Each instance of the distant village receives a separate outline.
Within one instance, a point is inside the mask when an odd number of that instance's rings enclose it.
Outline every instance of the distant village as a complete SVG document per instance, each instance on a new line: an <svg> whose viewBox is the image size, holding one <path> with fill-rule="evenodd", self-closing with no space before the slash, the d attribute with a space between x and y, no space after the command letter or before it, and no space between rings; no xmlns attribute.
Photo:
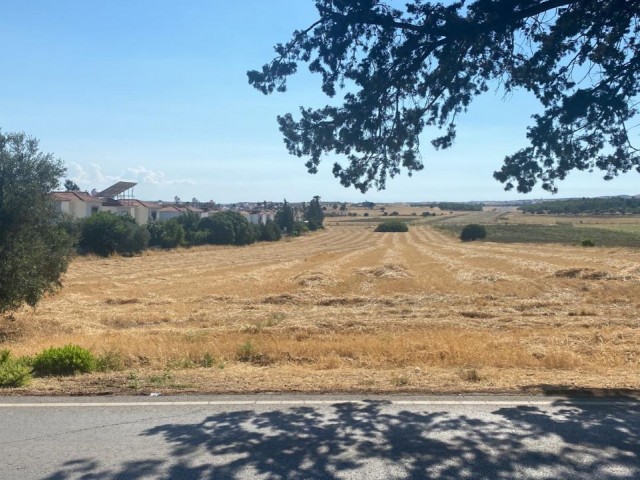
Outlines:
<svg viewBox="0 0 640 480"><path fill-rule="evenodd" d="M79 219L85 218L99 212L109 212L120 215L130 215L139 225L144 225L151 221L166 221L188 213L198 214L202 219L220 211L235 211L241 214L252 224L264 224L269 220L274 220L278 208L282 206L284 202L246 202L223 205L217 204L213 201L201 202L195 199L191 201L182 201L177 197L172 201L155 201L139 200L134 197L134 188L137 184L133 182L125 182L121 181L99 192L94 189L90 192L74 190L52 192L52 195L56 208L63 213ZM296 216L296 220L301 220L303 213L302 203L291 203Z"/></svg>

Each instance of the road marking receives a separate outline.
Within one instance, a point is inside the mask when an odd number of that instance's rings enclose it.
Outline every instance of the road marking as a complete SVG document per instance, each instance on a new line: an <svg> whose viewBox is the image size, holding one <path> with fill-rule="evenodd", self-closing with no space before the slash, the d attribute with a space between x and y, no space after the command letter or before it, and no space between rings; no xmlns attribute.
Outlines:
<svg viewBox="0 0 640 480"><path fill-rule="evenodd" d="M222 400L200 401L153 401L93 402L89 401L83 402L4 403L0 402L0 408L70 408L105 407L109 408L116 407L207 406L303 406L348 404L363 405L380 404L384 405L427 406L556 406L560 407L581 406L629 406L629 401L604 400L600 401L588 400L549 399L541 400L389 400L338 400Z"/></svg>

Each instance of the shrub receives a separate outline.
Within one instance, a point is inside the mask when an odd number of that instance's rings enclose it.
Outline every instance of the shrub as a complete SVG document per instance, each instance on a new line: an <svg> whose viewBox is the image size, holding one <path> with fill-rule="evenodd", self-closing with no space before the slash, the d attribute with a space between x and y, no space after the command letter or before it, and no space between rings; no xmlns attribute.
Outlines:
<svg viewBox="0 0 640 480"><path fill-rule="evenodd" d="M408 225L402 221L396 220L392 220L390 221L382 222L376 227L375 232L408 232Z"/></svg>
<svg viewBox="0 0 640 480"><path fill-rule="evenodd" d="M281 239L282 235L281 230L275 222L271 220L267 220L267 222L260 226L260 237L259 237L261 241L277 241Z"/></svg>
<svg viewBox="0 0 640 480"><path fill-rule="evenodd" d="M460 239L463 241L473 241L486 238L486 230L484 226L476 224L467 224L462 230L460 234Z"/></svg>
<svg viewBox="0 0 640 480"><path fill-rule="evenodd" d="M208 232L208 242L215 244L227 244L244 245L256 242L255 231L250 225L248 221L240 213L231 211L218 212L211 216L201 219L199 225L199 229Z"/></svg>
<svg viewBox="0 0 640 480"><path fill-rule="evenodd" d="M117 371L124 370L124 361L121 354L117 351L113 350L109 350L104 352L96 358L95 365L95 370L102 372Z"/></svg>
<svg viewBox="0 0 640 480"><path fill-rule="evenodd" d="M129 216L116 215L110 212L99 212L84 220L81 231L80 250L86 253L94 253L101 256L106 256L116 253L127 255L140 253L147 247L149 240L149 233L145 227L136 224L134 219Z"/></svg>
<svg viewBox="0 0 640 480"><path fill-rule="evenodd" d="M584 247L594 247L595 245L595 243L590 239L584 239L583 241L582 239L581 245Z"/></svg>
<svg viewBox="0 0 640 480"><path fill-rule="evenodd" d="M16 360L12 359L10 351L8 349L0 350L0 388L6 388L19 387L28 384L31 379L31 368L20 359Z"/></svg>
<svg viewBox="0 0 640 480"><path fill-rule="evenodd" d="M51 375L74 375L78 373L88 373L96 370L96 359L90 351L80 346L70 344L63 347L52 347L43 351L39 354L35 356L32 363L34 372L38 376Z"/></svg>
<svg viewBox="0 0 640 480"><path fill-rule="evenodd" d="M19 387L28 384L31 379L31 369L27 366L18 362L14 361L7 357L6 361L0 363L0 388L6 388Z"/></svg>
<svg viewBox="0 0 640 480"><path fill-rule="evenodd" d="M0 365L1 365L9 361L11 355L10 350L6 349L2 349L1 351L0 349Z"/></svg>
<svg viewBox="0 0 640 480"><path fill-rule="evenodd" d="M185 240L185 231L182 225L175 219L163 222L151 222L146 225L150 235L149 244L151 246L158 246L165 249L175 248L183 244ZM206 239L206 233L204 235Z"/></svg>

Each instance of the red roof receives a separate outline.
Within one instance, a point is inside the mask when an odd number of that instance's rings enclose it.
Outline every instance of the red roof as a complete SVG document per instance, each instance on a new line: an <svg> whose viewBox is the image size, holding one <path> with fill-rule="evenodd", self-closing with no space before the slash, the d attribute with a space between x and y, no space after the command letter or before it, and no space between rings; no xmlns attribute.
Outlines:
<svg viewBox="0 0 640 480"><path fill-rule="evenodd" d="M142 206L151 209L160 209L161 205L157 203L154 202L144 201L136 199L123 199L119 201L123 204L133 206Z"/></svg>
<svg viewBox="0 0 640 480"><path fill-rule="evenodd" d="M52 192L52 196L55 201L74 201L79 200L85 202L89 202L102 203L102 200L83 192L73 191L67 191L63 192Z"/></svg>

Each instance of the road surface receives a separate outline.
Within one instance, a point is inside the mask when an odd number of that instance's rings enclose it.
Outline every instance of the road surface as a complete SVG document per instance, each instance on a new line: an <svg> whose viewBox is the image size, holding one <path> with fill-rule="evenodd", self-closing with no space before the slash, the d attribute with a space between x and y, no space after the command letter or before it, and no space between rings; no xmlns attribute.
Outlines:
<svg viewBox="0 0 640 480"><path fill-rule="evenodd" d="M153 478L218 479L472 479L640 479L640 403L632 399L591 400L538 397L406 397L290 396L264 395L256 396L72 398L0 397L0 480L37 479L138 479Z"/></svg>

